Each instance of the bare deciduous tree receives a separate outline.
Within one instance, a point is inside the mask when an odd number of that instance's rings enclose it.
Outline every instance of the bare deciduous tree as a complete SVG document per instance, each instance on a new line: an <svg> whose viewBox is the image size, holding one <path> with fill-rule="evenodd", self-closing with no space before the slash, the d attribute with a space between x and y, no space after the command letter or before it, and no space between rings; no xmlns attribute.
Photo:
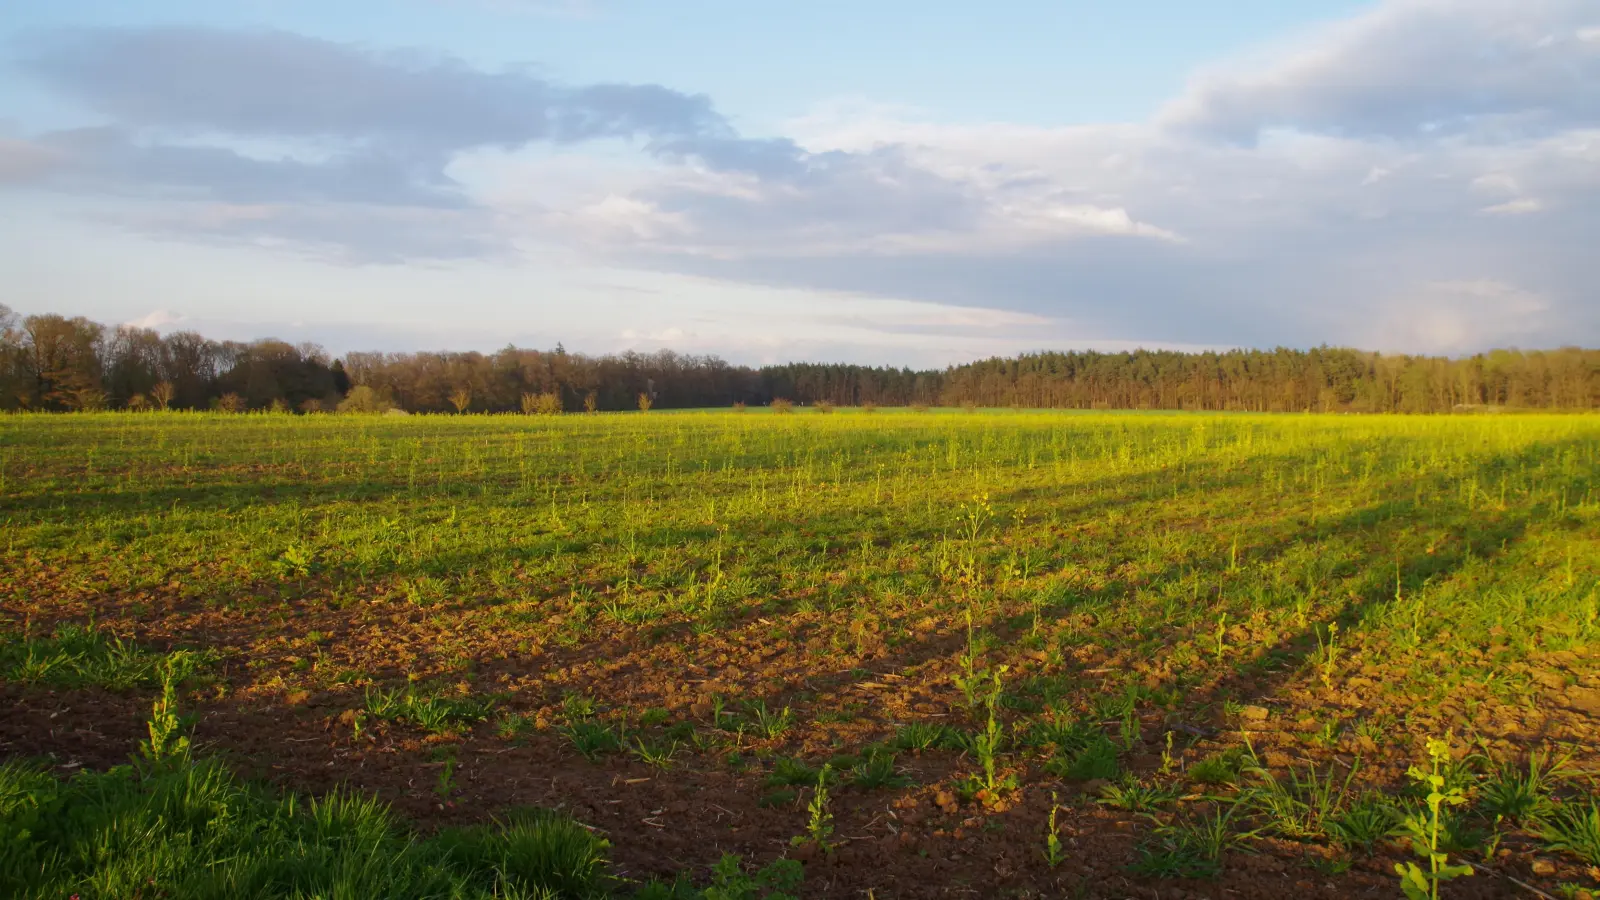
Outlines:
<svg viewBox="0 0 1600 900"><path fill-rule="evenodd" d="M471 404L473 395L471 389L467 387L458 387L451 392L448 399L455 408L458 414L463 414Z"/></svg>
<svg viewBox="0 0 1600 900"><path fill-rule="evenodd" d="M150 393L150 397L160 411L166 411L174 397L175 393L174 385L168 381L161 381L154 385Z"/></svg>

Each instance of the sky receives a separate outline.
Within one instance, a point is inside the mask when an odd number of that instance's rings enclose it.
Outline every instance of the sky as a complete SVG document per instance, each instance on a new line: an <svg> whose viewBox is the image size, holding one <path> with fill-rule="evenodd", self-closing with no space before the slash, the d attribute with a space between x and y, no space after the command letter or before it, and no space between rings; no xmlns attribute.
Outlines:
<svg viewBox="0 0 1600 900"><path fill-rule="evenodd" d="M1600 0L1119 0L877 0L786 2L615 0L55 0L14 5L0 16L0 298L19 313L56 312L220 338L313 340L333 351L555 347L592 353L668 349L754 364L807 360L933 367L1032 350L1350 346L1383 351L1458 355L1493 348L1600 344Z"/></svg>

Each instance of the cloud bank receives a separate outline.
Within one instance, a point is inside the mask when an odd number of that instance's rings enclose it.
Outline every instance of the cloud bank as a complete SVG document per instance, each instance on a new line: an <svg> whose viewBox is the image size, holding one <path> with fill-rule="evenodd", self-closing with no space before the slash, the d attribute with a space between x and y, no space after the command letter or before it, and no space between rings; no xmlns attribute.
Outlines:
<svg viewBox="0 0 1600 900"><path fill-rule="evenodd" d="M1350 343L1390 350L1464 352L1495 344L1600 343L1599 265L1587 245L1600 230L1600 6L1593 0L1389 0L1366 13L1198 74L1149 121L1092 126L936 125L861 105L822 105L777 136L744 136L709 98L648 84L562 84L530 68L489 72L435 53L378 50L288 33L185 29L87 30L53 34L13 53L15 67L78 108L86 126L0 142L0 183L119 200L107 217L130 229L184 240L263 244L334 260L394 264L491 259L513 264L528 248L559 247L609 265L776 287L863 294L1043 318L1095 339L1197 344Z"/></svg>

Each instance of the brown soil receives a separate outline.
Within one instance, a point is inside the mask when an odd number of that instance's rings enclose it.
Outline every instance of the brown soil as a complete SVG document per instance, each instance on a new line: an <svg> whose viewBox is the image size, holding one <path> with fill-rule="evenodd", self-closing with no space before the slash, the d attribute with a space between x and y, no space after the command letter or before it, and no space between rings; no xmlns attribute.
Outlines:
<svg viewBox="0 0 1600 900"><path fill-rule="evenodd" d="M966 637L961 625L912 612L900 625L912 639L891 643L881 627L831 628L821 613L746 621L700 635L681 625L646 630L598 627L570 647L550 638L557 618L533 641L484 608L420 609L374 589L334 598L317 585L262 586L253 603L209 607L172 590L113 596L64 585L42 572L53 599L27 610L34 627L94 613L102 625L156 647L210 647L223 654L213 681L189 692L198 751L226 755L244 773L304 792L347 786L377 793L423 829L479 821L516 805L562 808L610 838L616 874L631 879L703 872L725 852L759 864L787 854L805 860L807 897L1193 897L1246 898L1395 896L1398 848L1382 847L1336 875L1326 848L1260 839L1226 856L1223 874L1212 880L1148 880L1128 873L1147 820L1091 803L1083 785L1062 783L1024 759L1020 789L988 804L956 800L950 778L973 771L972 761L948 750L900 756L918 787L874 792L839 786L832 802L838 848L826 855L790 843L806 824L805 797L765 807L764 764L736 772L725 759L729 749L752 761L767 754L816 760L889 737L898 723L916 720L968 724L965 703L949 684ZM1578 762L1593 763L1600 656L1592 651L1521 665L1537 701L1516 707L1495 701L1482 685L1463 685L1442 708L1378 742L1346 731L1332 747L1307 742L1322 721L1408 712L1408 698L1383 689L1406 667L1444 662L1418 657L1358 661L1329 686L1263 673L1249 678L1224 672L1211 684L1194 685L1177 711L1145 713L1132 760L1135 770L1155 770L1167 731L1206 736L1181 751L1190 762L1240 740L1240 726L1274 766L1366 755L1368 777L1394 785L1415 753L1413 737L1450 724L1508 752L1552 739L1588 748ZM0 757L46 757L64 772L125 762L142 736L150 694L0 685ZM336 682L341 670L359 670L391 685L404 675L498 698L499 709L526 714L534 726L513 741L498 737L492 723L446 738L376 721L355 737L351 712L363 706L362 688ZM682 752L664 772L621 754L590 763L557 732L562 696L576 692L595 698L602 710L632 717L654 706L727 742L714 752ZM1511 878L1554 892L1560 882L1591 883L1600 876L1509 837L1484 873L1450 885L1453 898L1513 896L1523 892ZM1049 671L1091 684L1112 674L1142 670L1160 684L1159 669L1128 656L1102 655L1091 646L1061 660L1017 649L1006 652L1014 680ZM724 737L709 727L712 696L793 707L796 727L777 741ZM1222 689L1253 703L1243 722L1183 713ZM1065 807L1057 819L1067 861L1052 870L1042 857L1052 795ZM455 787L446 801L436 793L442 747L456 754ZM1258 654L1282 645L1274 635L1261 637Z"/></svg>

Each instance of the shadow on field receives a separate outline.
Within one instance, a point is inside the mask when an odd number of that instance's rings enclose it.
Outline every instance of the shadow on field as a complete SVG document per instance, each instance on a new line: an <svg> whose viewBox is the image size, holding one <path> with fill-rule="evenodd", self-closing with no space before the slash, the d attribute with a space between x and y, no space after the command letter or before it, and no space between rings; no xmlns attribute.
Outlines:
<svg viewBox="0 0 1600 900"><path fill-rule="evenodd" d="M1547 504L1522 503L1505 511L1475 512L1463 500L1435 496L1424 504L1412 497L1389 497L1336 516L1320 515L1297 531L1249 548L1251 563L1268 562L1299 546L1356 537L1402 549L1406 536L1421 526L1433 531L1433 544L1330 569L1328 578L1339 578L1348 593L1333 619L1347 635L1360 623L1374 621L1395 603L1397 587L1402 597L1415 596L1429 583L1449 578L1471 563L1493 562L1521 543L1533 521L1551 514ZM1236 659L1200 693L1186 696L1183 706L1194 707L1222 695L1246 702L1269 700L1306 673L1310 656L1318 651L1317 633L1330 622L1326 619L1289 632L1265 648L1259 660ZM758 697L779 703L785 696L822 685L841 686L859 678L861 667L893 672L955 655L966 647L963 634L935 634L898 645L865 663L808 673ZM1148 490L1165 482L1171 473L1156 471L1072 486L1091 496L1110 490L1112 495L1061 510L1062 520L1091 516L1122 504L1161 501ZM1446 486L1474 479L1487 485L1502 472L1528 469L1561 457L1563 450L1582 446L1578 440L1531 446L1519 454L1488 456L1469 468L1450 472ZM1261 467L1290 462L1294 457L1253 458L1245 465L1216 466L1210 473L1190 474L1198 482L1188 489L1214 491L1258 485ZM1143 583L1158 584L1199 572L1221 579L1227 561L1212 558L1170 565ZM1417 489L1419 482L1437 490L1437 478L1424 471L1410 480L1395 480L1385 493L1404 495ZM1592 474L1571 475L1565 487L1580 497L1593 487ZM1009 644L1020 635L997 620L979 624ZM1098 599L1103 603L1125 598L1129 585L1119 584ZM1067 614L1094 597L1082 597L1077 604L1052 608L1053 616ZM1160 690L1182 687L1181 682L1165 679L1147 686ZM1003 497L1039 500L1040 488ZM1101 681L1114 680L1135 672L1111 673ZM1081 669L1062 673L1070 678L1083 677ZM1215 602L1217 596L1209 593L1201 602Z"/></svg>

